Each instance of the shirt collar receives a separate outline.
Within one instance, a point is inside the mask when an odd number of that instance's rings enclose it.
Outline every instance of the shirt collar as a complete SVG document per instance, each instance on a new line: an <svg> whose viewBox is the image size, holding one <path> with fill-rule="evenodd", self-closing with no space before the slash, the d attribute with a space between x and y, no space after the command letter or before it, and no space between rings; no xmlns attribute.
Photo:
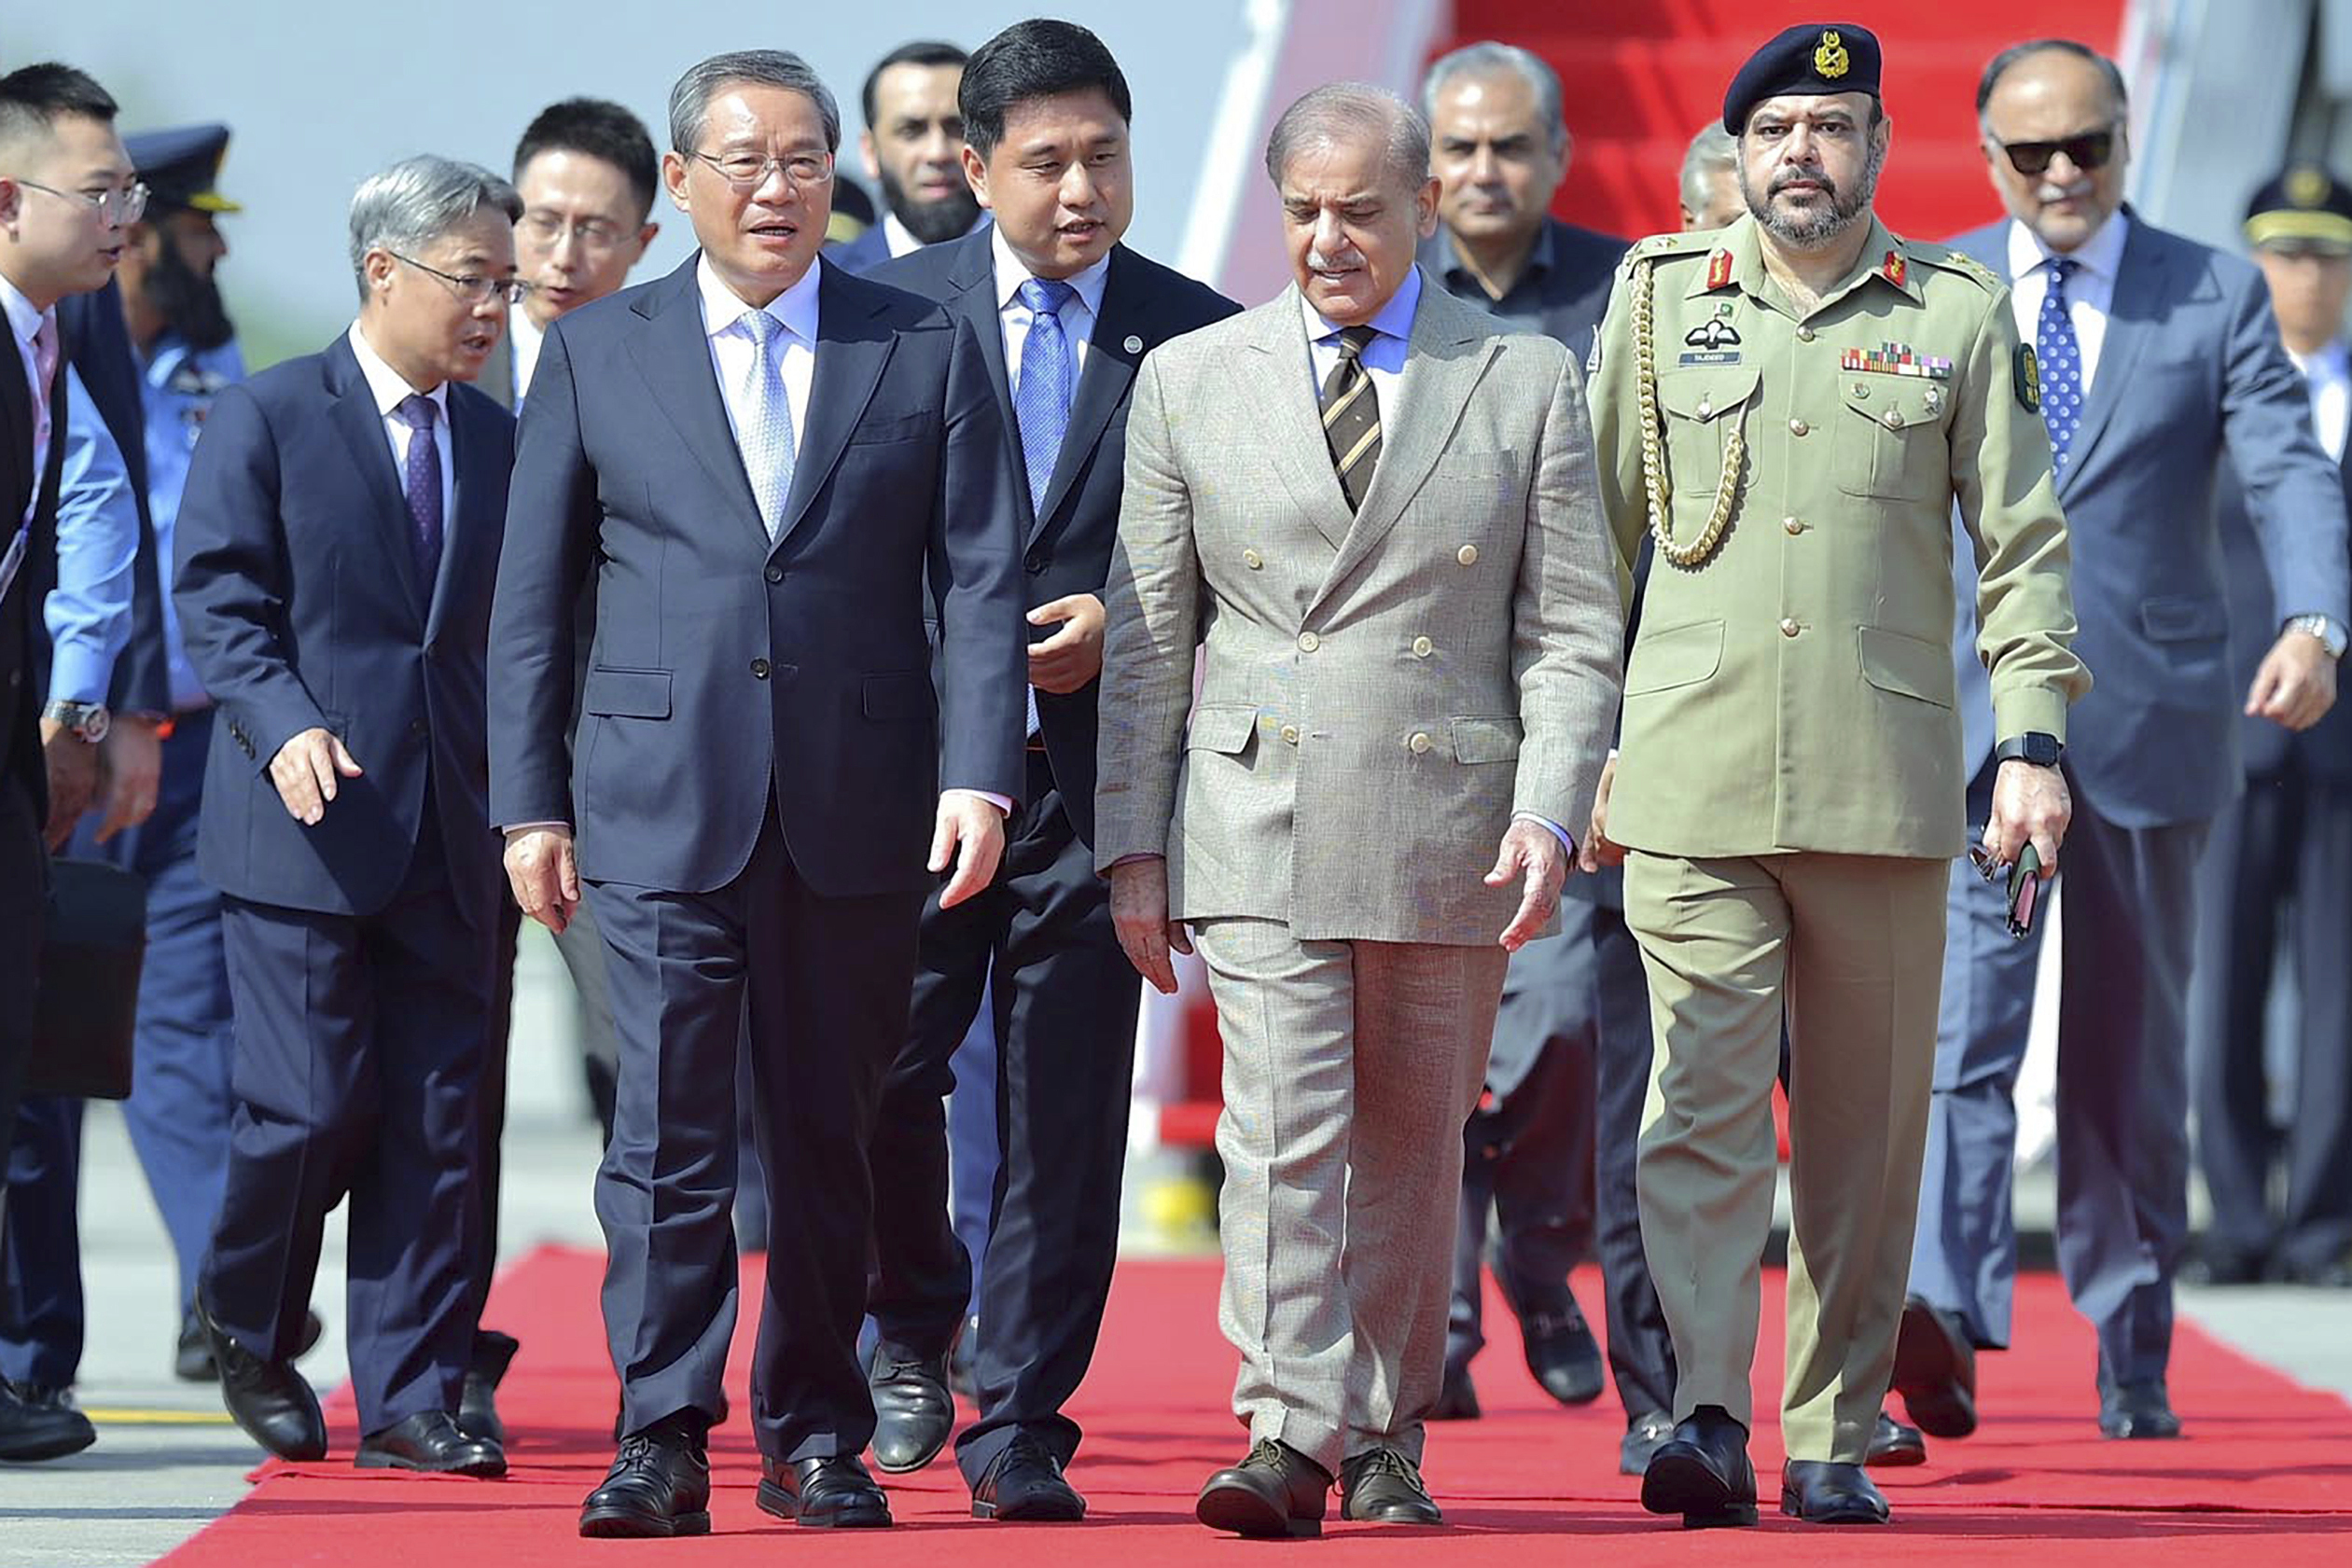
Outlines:
<svg viewBox="0 0 2352 1568"><path fill-rule="evenodd" d="M4 307L12 333L21 348L28 352L39 326L52 313L36 308L5 274L0 274L0 307Z"/></svg>
<svg viewBox="0 0 2352 1568"><path fill-rule="evenodd" d="M2082 244L2066 256L2081 270L2093 272L2112 283L2118 274L2130 224L2127 215L2120 208ZM2048 245L2028 226L2012 218L2010 227L2008 252L2011 279L2019 279L2061 254Z"/></svg>
<svg viewBox="0 0 2352 1568"><path fill-rule="evenodd" d="M2343 340L2336 340L2311 354L2299 354L2289 350L2289 357L2307 379L2317 383L2352 380L2352 356Z"/></svg>
<svg viewBox="0 0 2352 1568"><path fill-rule="evenodd" d="M375 351L356 320L346 336L381 416L389 417L403 401L417 391ZM445 381L424 394L446 419L449 388Z"/></svg>
<svg viewBox="0 0 2352 1568"><path fill-rule="evenodd" d="M813 260L803 276L764 307L767 312L813 352L817 341L821 263ZM718 278L705 255L697 261L696 275L706 334L715 337L730 328L756 308L744 302Z"/></svg>
<svg viewBox="0 0 2352 1568"><path fill-rule="evenodd" d="M882 223L887 252L893 259L925 247L925 243L917 238L898 218L894 212L885 211ZM967 235L977 232L989 221L984 210L976 216L966 231Z"/></svg>
<svg viewBox="0 0 2352 1568"><path fill-rule="evenodd" d="M534 352L544 337L544 329L532 320L524 311L518 307L510 311L507 328L510 351L516 357L522 357L527 344Z"/></svg>
<svg viewBox="0 0 2352 1568"><path fill-rule="evenodd" d="M1375 333L1409 343L1413 322L1422 292L1422 276L1418 265L1413 266L1397 290L1367 324ZM1309 340L1315 343L1336 336L1344 328L1322 315L1301 291L1300 298Z"/></svg>
<svg viewBox="0 0 2352 1568"><path fill-rule="evenodd" d="M991 230L990 244L993 256L997 307L1000 312L1013 301L1021 285L1035 276L1006 242L1000 227ZM1099 317L1106 283L1109 256L1107 252L1102 259L1065 280L1075 291L1091 319Z"/></svg>

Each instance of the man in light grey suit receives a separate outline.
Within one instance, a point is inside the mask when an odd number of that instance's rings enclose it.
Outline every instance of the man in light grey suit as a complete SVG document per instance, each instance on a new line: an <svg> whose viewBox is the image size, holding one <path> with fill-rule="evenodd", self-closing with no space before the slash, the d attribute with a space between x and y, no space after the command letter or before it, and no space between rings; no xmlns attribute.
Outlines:
<svg viewBox="0 0 2352 1568"><path fill-rule="evenodd" d="M1167 953L1201 946L1224 1040L1222 1329L1243 1356L1233 1406L1252 1433L1248 1457L1208 1479L1195 1510L1205 1525L1252 1535L1317 1534L1335 1472L1347 1519L1439 1523L1418 1473L1424 1422L1440 1384L1464 1124L1479 1092L1508 955L1551 923L1568 867L1567 824L1585 821L1616 711L1621 625L1579 373L1558 342L1509 331L1422 277L1413 255L1436 217L1426 121L1385 90L1342 83L1312 91L1283 114L1267 147L1297 284L1265 306L1164 344L1143 363L1129 419L1125 501L1107 587L1095 844L1122 947L1159 990L1176 989ZM1205 646L1205 682L1193 707L1194 648Z"/></svg>
<svg viewBox="0 0 2352 1568"><path fill-rule="evenodd" d="M2194 869L2213 819L2239 790L2238 711L2213 491L2224 451L2242 473L2281 611L2244 711L2302 730L2331 707L2347 615L2344 490L2312 435L2305 387L2282 350L2262 278L2252 266L2153 228L2120 205L2126 157L2124 84L2113 64L2081 44L2043 39L2003 52L1984 71L1977 101L1994 182L2012 217L1955 243L2011 284L2021 337L2032 343L2072 547L2080 653L2099 683L2074 713L2064 764L2076 806L2067 856L2058 1098L2059 1262L2074 1302L2097 1325L2101 1432L2118 1438L2178 1435L2165 1384L2175 1270L2186 1231L2185 996L2195 916ZM2009 1184L2017 1126L2011 1099L2026 1040L2039 942L2010 939L2000 893L1959 862L1953 872L1932 1118L1910 1286L1893 1385L1928 1434L1961 1437L1975 1426L1973 1352L2008 1344L2016 1248ZM1965 592L1956 651L1973 822L1983 823L1997 757L2048 738L2028 736L1993 751L1986 684Z"/></svg>

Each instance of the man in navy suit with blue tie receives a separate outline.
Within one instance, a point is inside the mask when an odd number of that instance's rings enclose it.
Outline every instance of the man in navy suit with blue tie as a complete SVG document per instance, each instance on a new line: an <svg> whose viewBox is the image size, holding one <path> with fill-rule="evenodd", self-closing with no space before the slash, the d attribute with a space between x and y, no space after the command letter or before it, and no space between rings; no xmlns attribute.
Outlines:
<svg viewBox="0 0 2352 1568"><path fill-rule="evenodd" d="M2282 349L2262 277L2252 266L2155 228L2121 205L2128 133L2124 83L2114 63L2073 40L2038 40L2006 50L1985 67L1977 98L1987 161L2011 219L1960 237L1955 245L2010 284L2021 338L2019 393L2037 399L2049 430L2070 540L2081 655L2098 683L2074 713L2062 767L2075 804L2064 877L2057 1132L2059 1265L2074 1302L2097 1327L2099 1427L2108 1437L2173 1437L2180 1429L2166 1389L2174 1273L2186 1238L2188 1163L2185 998L2198 898L2195 872L2212 822L2239 791L2238 711L2301 731L2332 705L2347 614L2345 493L2334 466L2315 442L2304 386ZM2017 1129L2012 1096L2027 1037L2039 942L2010 937L2002 892L1960 860L1953 870L1933 1103L1907 1304L1893 1379L1912 1418L1931 1436L1965 1436L1975 1426L1974 1353L2009 1343L2016 1253L2010 1179ZM2234 678L2213 493L2224 451L2244 479L2280 612L2248 692ZM1963 614L1956 647L1972 824L1983 824L1998 770L2059 764L2061 747L2047 734L1995 738L1973 617Z"/></svg>
<svg viewBox="0 0 2352 1568"><path fill-rule="evenodd" d="M673 90L663 182L702 248L671 275L564 316L549 328L522 421L492 643L493 819L505 830L509 881L524 913L560 930L585 889L605 939L619 1063L615 1128L595 1187L609 1253L603 1302L611 1353L624 1388L619 1454L580 1514L582 1534L663 1536L708 1531L707 1428L717 1421L740 1282L731 1228L738 1040L749 1053L771 1215L764 1298L751 1381L762 1509L813 1526L886 1526L888 1503L861 1463L874 1417L855 1344L865 1305L871 1203L866 1155L884 1069L905 1034L924 896L953 865L939 902L952 909L990 883L1023 782L1023 590L1004 431L972 330L929 302L820 265L840 120L831 93L798 56L761 49L717 56L688 70ZM574 605L591 569L599 603L573 756ZM925 620L936 615L947 656L935 698Z"/></svg>

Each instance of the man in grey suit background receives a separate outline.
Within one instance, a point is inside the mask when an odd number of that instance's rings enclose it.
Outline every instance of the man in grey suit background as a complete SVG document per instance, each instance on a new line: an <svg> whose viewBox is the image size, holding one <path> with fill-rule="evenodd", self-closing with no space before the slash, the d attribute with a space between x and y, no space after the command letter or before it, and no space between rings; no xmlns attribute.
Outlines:
<svg viewBox="0 0 2352 1568"><path fill-rule="evenodd" d="M2018 330L2039 358L2039 394L2073 549L2080 652L2099 684L2075 712L2064 765L2076 807L2066 863L2058 1102L2059 1264L2075 1304L2097 1325L2101 1432L2111 1437L2170 1437L2180 1430L2165 1388L2174 1273L2187 1230L2186 993L2195 914L2194 870L2213 820L2239 790L2238 706L2213 494L2224 451L2242 475L2280 611L2245 710L2300 731L2331 706L2347 612L2344 490L2313 436L2305 387L2281 348L2262 277L2252 266L2151 227L2121 204L2127 157L2125 87L2113 63L2072 40L2039 40L2008 49L1986 66L1977 96L1986 157L2010 218L1955 243L2011 284ZM1963 1436L1975 1427L1973 1352L2009 1343L2016 1250L2010 1187L2016 1126L2012 1095L2028 1033L2039 941L2006 935L2001 893L1956 862L1952 876L1934 1101L1912 1271L1893 1386L1928 1435ZM1981 824L2002 757L2055 760L2052 738L2025 735L1996 751L1973 618L1963 615L1956 643L1972 824Z"/></svg>
<svg viewBox="0 0 2352 1568"><path fill-rule="evenodd" d="M1144 361L1128 424L1126 493L1107 584L1095 845L1122 948L1156 988L1174 992L1169 949L1204 956L1224 1044L1221 1327L1243 1357L1232 1405L1252 1436L1246 1460L1209 1478L1195 1508L1204 1524L1253 1536L1316 1535L1335 1473L1346 1519L1440 1523L1418 1472L1425 1420L1440 1389L1463 1126L1479 1095L1508 956L1552 923L1569 865L1568 824L1590 807L1616 707L1622 618L1598 501L1581 382L1561 344L1512 332L1427 282L1413 261L1437 214L1425 118L1382 89L1339 83L1310 91L1278 119L1266 150L1296 284L1269 304L1167 343ZM1193 704L1194 648L1206 647L1202 697Z"/></svg>

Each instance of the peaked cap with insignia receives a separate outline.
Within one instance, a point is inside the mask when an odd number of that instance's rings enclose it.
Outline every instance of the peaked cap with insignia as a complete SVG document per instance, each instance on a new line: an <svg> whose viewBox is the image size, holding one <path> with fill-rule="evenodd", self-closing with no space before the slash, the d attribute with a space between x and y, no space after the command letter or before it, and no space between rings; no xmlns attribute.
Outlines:
<svg viewBox="0 0 2352 1568"><path fill-rule="evenodd" d="M2258 249L2312 252L2338 256L2352 255L2352 189L2323 167L2311 163L2289 168L2259 188L2248 204L2244 229L2248 243Z"/></svg>
<svg viewBox="0 0 2352 1568"><path fill-rule="evenodd" d="M1781 32L1757 50L1733 77L1723 101L1723 126L1732 136L1740 136L1755 105L1779 95L1863 92L1876 99L1880 91L1882 56L1879 41L1869 30L1848 22L1806 23Z"/></svg>
<svg viewBox="0 0 2352 1568"><path fill-rule="evenodd" d="M216 191L216 182L228 147L230 131L224 124L209 123L133 133L124 137L124 145L140 179L150 187L149 206L158 210L176 208L214 214L240 213L242 206Z"/></svg>

